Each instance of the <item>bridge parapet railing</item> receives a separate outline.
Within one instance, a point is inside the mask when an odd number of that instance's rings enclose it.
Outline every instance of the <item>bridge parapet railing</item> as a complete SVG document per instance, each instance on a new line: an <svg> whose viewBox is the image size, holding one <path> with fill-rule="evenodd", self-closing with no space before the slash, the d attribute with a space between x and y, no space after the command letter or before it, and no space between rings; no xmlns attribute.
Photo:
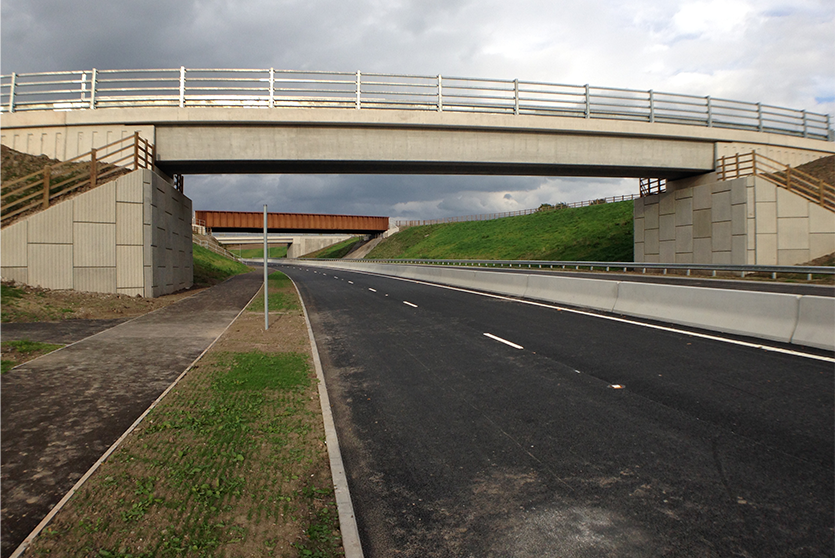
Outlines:
<svg viewBox="0 0 835 558"><path fill-rule="evenodd" d="M132 136L121 139L68 160L50 165L34 173L3 183L0 189L0 200L2 204L2 227L10 224L20 217L49 207L52 202L71 194L93 188L112 180L122 174L141 168L153 169L155 158L154 146L137 133Z"/></svg>
<svg viewBox="0 0 835 558"><path fill-rule="evenodd" d="M833 141L829 115L763 104L702 96L586 85L574 85L512 79L408 75L376 73L262 69L181 69L90 70L0 75L0 112L39 110L55 111L128 107L195 107L388 109L570 117L640 121L760 131Z"/></svg>

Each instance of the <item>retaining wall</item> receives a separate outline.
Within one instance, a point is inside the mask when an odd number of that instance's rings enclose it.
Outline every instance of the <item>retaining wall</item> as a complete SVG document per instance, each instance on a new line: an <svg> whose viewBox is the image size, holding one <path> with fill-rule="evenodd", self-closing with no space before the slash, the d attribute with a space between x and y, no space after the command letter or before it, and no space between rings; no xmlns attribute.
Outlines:
<svg viewBox="0 0 835 558"><path fill-rule="evenodd" d="M600 279L585 279L539 274L507 273L458 267L365 263L355 261L323 262L304 260L302 264L376 273L513 296L611 312L711 330L835 351L835 298L635 282Z"/></svg>
<svg viewBox="0 0 835 558"><path fill-rule="evenodd" d="M192 256L191 200L175 189L167 179L147 169L139 169L108 183L37 213L3 229L0 238L2 245L1 275L3 279L46 288L122 294L155 297L191 287L193 283Z"/></svg>

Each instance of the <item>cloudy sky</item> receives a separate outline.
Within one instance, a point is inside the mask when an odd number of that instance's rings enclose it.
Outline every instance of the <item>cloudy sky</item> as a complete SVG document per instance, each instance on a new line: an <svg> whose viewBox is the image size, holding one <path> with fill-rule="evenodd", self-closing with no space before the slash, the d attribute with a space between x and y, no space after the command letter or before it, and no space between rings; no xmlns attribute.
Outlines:
<svg viewBox="0 0 835 558"><path fill-rule="evenodd" d="M778 105L829 114L835 113L835 8L833 0L344 0L3 0L0 6L0 73L93 69L171 68L266 68L484 77L607 86L711 96ZM277 211L371 214L405 218L429 218L530 208L546 202L574 201L637 192L635 180L582 178L347 175L222 175L186 177L186 191L197 209L258 210L264 202Z"/></svg>

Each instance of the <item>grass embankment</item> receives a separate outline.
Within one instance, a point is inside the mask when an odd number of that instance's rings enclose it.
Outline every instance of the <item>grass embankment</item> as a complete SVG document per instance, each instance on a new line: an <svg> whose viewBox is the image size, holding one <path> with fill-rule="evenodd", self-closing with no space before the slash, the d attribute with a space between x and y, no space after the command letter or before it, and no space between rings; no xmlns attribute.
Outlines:
<svg viewBox="0 0 835 558"><path fill-rule="evenodd" d="M633 261L633 205L632 200L577 208L566 208L539 212L529 215L491 220L410 227L384 240L368 254L366 258L482 259L592 261Z"/></svg>
<svg viewBox="0 0 835 558"><path fill-rule="evenodd" d="M250 271L249 267L242 263L230 259L195 244L193 247L193 279L195 287L206 287L219 283L232 276Z"/></svg>
<svg viewBox="0 0 835 558"><path fill-rule="evenodd" d="M356 236L306 255L302 258L309 259L333 259L342 258L353 250L363 239L362 237Z"/></svg>
<svg viewBox="0 0 835 558"><path fill-rule="evenodd" d="M233 324L216 345L159 404L121 446L80 489L35 542L31 555L151 557L190 556L296 556L325 558L341 556L342 552L315 377L311 369L306 327L292 283L279 272L270 276L271 330L263 332L263 320L253 305Z"/></svg>
<svg viewBox="0 0 835 558"><path fill-rule="evenodd" d="M263 248L234 249L234 246L230 246L230 252L243 259L259 259L263 258ZM273 259L286 258L288 246L272 246L268 248L269 258Z"/></svg>

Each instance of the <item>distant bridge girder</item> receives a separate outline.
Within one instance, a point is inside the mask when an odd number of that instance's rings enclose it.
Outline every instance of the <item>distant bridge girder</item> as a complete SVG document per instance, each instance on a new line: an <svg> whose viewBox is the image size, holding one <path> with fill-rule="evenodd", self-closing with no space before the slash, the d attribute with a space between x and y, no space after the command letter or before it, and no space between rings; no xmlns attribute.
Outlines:
<svg viewBox="0 0 835 558"><path fill-rule="evenodd" d="M267 220L268 233L337 233L360 234L380 234L388 229L389 217L298 213L268 213ZM214 232L263 232L263 212L210 211L200 210L195 212L195 219Z"/></svg>

